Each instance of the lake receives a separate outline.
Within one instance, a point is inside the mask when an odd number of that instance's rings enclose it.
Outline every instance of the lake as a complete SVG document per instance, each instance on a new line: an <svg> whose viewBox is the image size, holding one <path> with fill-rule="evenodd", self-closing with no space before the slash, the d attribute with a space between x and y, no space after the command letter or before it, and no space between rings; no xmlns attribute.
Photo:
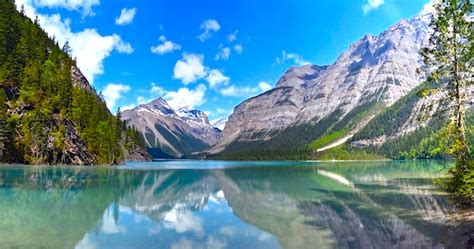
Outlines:
<svg viewBox="0 0 474 249"><path fill-rule="evenodd" d="M431 182L446 170L446 163L433 161L309 162L231 162L209 161L160 161L156 162L131 162L119 167L44 167L0 166L0 248L240 248L430 248L457 247L466 236L465 229L473 224L460 224L452 218L453 208L446 195Z"/></svg>

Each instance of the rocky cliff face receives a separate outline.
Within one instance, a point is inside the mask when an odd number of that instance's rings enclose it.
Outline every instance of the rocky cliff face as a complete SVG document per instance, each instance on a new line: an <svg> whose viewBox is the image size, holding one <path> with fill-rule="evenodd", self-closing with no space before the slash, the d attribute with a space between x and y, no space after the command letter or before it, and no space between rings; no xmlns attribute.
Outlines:
<svg viewBox="0 0 474 249"><path fill-rule="evenodd" d="M422 82L425 77L420 69L422 60L419 54L419 49L426 45L429 37L428 14L422 14L409 20L402 20L377 36L367 35L353 44L329 66L306 65L298 68L290 68L281 78L273 89L258 96L248 99L236 107L225 127L222 140L209 151L215 154L223 150L229 144L236 141L267 140L278 135L280 131L302 124L312 123L317 126L319 122L332 115L336 116L336 120L341 120L352 111L359 112L357 108L377 103L382 106L389 106L406 94ZM356 126L346 127L352 130Z"/></svg>
<svg viewBox="0 0 474 249"><path fill-rule="evenodd" d="M149 103L141 105L131 110L124 111L122 114L122 119L127 121L128 125L134 127L144 135L147 144L149 148L159 149L163 152L171 156L178 157L203 150L216 143L220 138L220 131L211 125L206 114L198 110L192 110L188 108L182 108L175 110L169 106L167 102L161 97Z"/></svg>
<svg viewBox="0 0 474 249"><path fill-rule="evenodd" d="M87 90L91 92L94 92L93 88L92 88L87 79L82 73L79 68L78 68L74 65L72 66L71 67L71 81L72 79L73 86L81 88Z"/></svg>

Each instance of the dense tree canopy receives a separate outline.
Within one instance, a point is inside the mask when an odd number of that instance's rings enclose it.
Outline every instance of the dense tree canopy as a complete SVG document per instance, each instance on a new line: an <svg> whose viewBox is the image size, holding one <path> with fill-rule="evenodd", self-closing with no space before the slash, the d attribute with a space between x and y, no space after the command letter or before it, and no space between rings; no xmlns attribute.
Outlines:
<svg viewBox="0 0 474 249"><path fill-rule="evenodd" d="M74 86L70 68L75 67L75 63L70 56L70 47L67 41L62 48L41 29L37 21L33 22L22 13L17 11L13 0L0 0L0 119L6 120L6 128L11 135L6 142L6 149L2 161L36 164L64 163L64 153L67 148L67 143L71 132L77 132L85 145L87 151L93 156L93 163L101 164L118 163L124 159L124 149L131 149L138 143L143 144L139 134L131 128L126 128L122 121L114 117L108 110L104 101L92 90Z"/></svg>

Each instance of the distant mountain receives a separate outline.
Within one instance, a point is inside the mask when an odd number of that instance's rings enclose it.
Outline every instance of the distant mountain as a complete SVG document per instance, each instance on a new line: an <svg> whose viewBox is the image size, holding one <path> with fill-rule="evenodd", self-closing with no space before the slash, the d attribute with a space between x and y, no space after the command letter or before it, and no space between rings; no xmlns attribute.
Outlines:
<svg viewBox="0 0 474 249"><path fill-rule="evenodd" d="M221 133L219 129L213 127L209 122L207 115L202 111L190 109L186 107L175 110L162 98L158 98L149 103L141 105L131 110L123 111L121 115L123 120L127 122L128 126L133 127L143 134L147 145L152 156L161 158L165 157L181 157L205 150L216 143L220 138Z"/></svg>
<svg viewBox="0 0 474 249"><path fill-rule="evenodd" d="M228 118L220 118L222 119L214 120L211 124L212 126L216 128L217 128L222 131L224 128L228 120Z"/></svg>
<svg viewBox="0 0 474 249"><path fill-rule="evenodd" d="M209 153L224 155L239 153L243 155L248 152L263 151L280 151L304 148L310 144L314 150L323 149L328 140L342 144L363 128L372 119L423 82L426 77L421 70L422 62L419 50L427 44L429 36L429 13L424 13L409 20L403 20L384 31L378 36L367 35L353 44L337 58L333 64L326 66L308 65L290 68L278 81L275 88L241 103L234 109L223 131L221 141L209 149ZM323 141L317 141L323 137Z"/></svg>

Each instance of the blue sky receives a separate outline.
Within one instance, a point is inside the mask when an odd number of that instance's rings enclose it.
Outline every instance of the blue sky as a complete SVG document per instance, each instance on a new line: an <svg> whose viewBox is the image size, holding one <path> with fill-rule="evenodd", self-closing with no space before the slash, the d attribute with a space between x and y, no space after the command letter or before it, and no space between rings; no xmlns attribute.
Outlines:
<svg viewBox="0 0 474 249"><path fill-rule="evenodd" d="M77 57L80 68L98 91L102 91L110 109L114 112L118 107L129 108L161 96L168 100L173 107L186 106L206 111L212 120L228 116L235 106L243 100L271 88L288 67L308 63L323 65L332 63L349 45L368 33L375 35L404 18L409 18L420 12L429 0L278 0L271 1L243 0L151 0L144 1L126 0L106 1L102 0L17 0L18 7L24 4L27 15L31 17L38 15L42 26L61 43L70 40L73 55Z"/></svg>

